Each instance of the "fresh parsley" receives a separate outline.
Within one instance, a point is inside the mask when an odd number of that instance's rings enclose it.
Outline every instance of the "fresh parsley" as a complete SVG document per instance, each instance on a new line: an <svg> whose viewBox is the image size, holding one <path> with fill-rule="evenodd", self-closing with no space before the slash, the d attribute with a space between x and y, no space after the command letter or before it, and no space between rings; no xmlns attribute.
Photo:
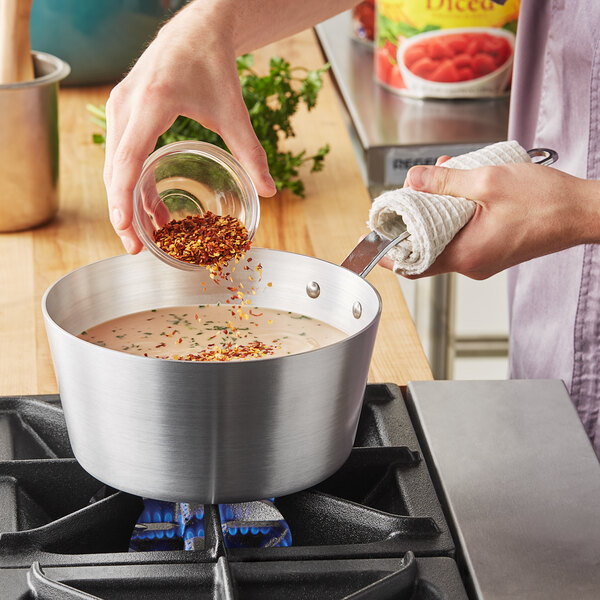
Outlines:
<svg viewBox="0 0 600 600"><path fill-rule="evenodd" d="M281 57L271 57L268 74L260 75L255 72L252 54L247 54L236 59L244 100L249 112L253 128L266 152L270 171L278 190L287 189L300 196L304 197L304 184L299 178L299 167L309 162L311 172L322 171L324 164L324 159L330 149L328 144L320 148L312 156L306 149L298 153L280 151L279 144L281 140L296 136L290 120L302 103L309 111L316 105L318 94L322 87L322 76L329 68L329 63L313 71L302 67L292 67L290 63ZM208 142L227 150L225 143L220 136L191 119L180 115L168 130L159 137L155 149L173 142L192 139ZM92 122L106 130L105 106L88 105L87 108L92 115ZM105 144L105 134L94 133L92 138L94 143Z"/></svg>

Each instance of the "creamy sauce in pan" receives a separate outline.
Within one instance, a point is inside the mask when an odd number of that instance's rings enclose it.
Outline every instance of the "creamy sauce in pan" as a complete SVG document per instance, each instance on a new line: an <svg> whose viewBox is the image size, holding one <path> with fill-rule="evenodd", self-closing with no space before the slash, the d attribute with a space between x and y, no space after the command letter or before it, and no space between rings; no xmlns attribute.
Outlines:
<svg viewBox="0 0 600 600"><path fill-rule="evenodd" d="M189 355L220 353L221 349L227 353L235 353L235 347L256 347L258 341L268 348L268 356L284 356L318 348L337 342L347 337L344 332L324 322L296 313L279 310L253 307L245 310L245 316L240 319L230 305L193 305L157 309L127 315L97 325L81 333L80 338L101 346L133 354L152 357L184 359ZM242 359L266 357L255 354Z"/></svg>

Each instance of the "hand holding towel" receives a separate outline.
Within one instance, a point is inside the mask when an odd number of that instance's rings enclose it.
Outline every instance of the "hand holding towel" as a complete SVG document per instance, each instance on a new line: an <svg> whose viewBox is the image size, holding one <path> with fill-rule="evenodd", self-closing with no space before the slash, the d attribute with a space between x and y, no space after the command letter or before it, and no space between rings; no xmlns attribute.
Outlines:
<svg viewBox="0 0 600 600"><path fill-rule="evenodd" d="M429 267L463 226L469 221L475 210L475 203L465 198L432 194L405 188L384 192L373 202L369 216L369 227L380 235L389 239L396 237L406 229L411 235L389 251L388 256L394 260L394 271L401 274L412 275L423 273ZM473 152L451 158L441 166L456 169L472 169L485 166L496 166L506 164L531 162L529 155L516 141L507 141L494 144Z"/></svg>

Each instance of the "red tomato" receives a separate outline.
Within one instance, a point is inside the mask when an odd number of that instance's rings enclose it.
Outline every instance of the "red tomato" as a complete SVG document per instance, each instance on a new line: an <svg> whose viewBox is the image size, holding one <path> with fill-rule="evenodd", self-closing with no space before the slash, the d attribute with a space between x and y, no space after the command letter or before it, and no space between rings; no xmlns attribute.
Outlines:
<svg viewBox="0 0 600 600"><path fill-rule="evenodd" d="M376 73L377 78L383 82L387 83L389 80L389 76L393 65L390 61L390 57L388 53L384 47L377 49L376 56L376 61L375 65Z"/></svg>
<svg viewBox="0 0 600 600"><path fill-rule="evenodd" d="M367 18L368 18L372 15L373 11L372 7L363 2L362 2L354 7L353 12L353 16L362 22Z"/></svg>
<svg viewBox="0 0 600 600"><path fill-rule="evenodd" d="M466 35L469 35L472 39L477 40L480 45L489 37L490 37L490 34L473 32L474 33L469 33Z"/></svg>
<svg viewBox="0 0 600 600"><path fill-rule="evenodd" d="M502 44L503 40L497 37L489 36L483 42L481 48L482 51L489 54L494 55Z"/></svg>
<svg viewBox="0 0 600 600"><path fill-rule="evenodd" d="M480 43L478 39L473 38L468 42L466 48L465 47L465 52L471 56L473 56L479 52L480 48Z"/></svg>
<svg viewBox="0 0 600 600"><path fill-rule="evenodd" d="M467 36L460 34L451 35L445 36L446 43L452 50L456 54L464 53L468 42Z"/></svg>
<svg viewBox="0 0 600 600"><path fill-rule="evenodd" d="M397 45L393 44L390 40L386 40L383 47L394 60L395 61L396 60L397 52Z"/></svg>
<svg viewBox="0 0 600 600"><path fill-rule="evenodd" d="M499 66L505 63L512 54L512 49L510 45L507 40L501 39L502 43L499 47L496 52L496 65Z"/></svg>
<svg viewBox="0 0 600 600"><path fill-rule="evenodd" d="M482 45L481 50L493 57L497 66L499 66L507 60L511 53L511 48L509 44L505 39L497 37L490 36Z"/></svg>
<svg viewBox="0 0 600 600"><path fill-rule="evenodd" d="M465 81L470 80L475 78L475 76L473 70L469 67L463 67L457 69L458 77L459 77L459 81Z"/></svg>
<svg viewBox="0 0 600 600"><path fill-rule="evenodd" d="M496 64L493 58L487 54L479 53L474 56L473 61L473 69L477 76L479 77L490 73L496 69Z"/></svg>
<svg viewBox="0 0 600 600"><path fill-rule="evenodd" d="M449 83L459 81L459 75L457 70L454 64L451 59L446 59L438 66L428 78L432 81Z"/></svg>
<svg viewBox="0 0 600 600"><path fill-rule="evenodd" d="M433 81L446 82L464 81L486 75L495 70L507 61L512 53L512 49L509 43L505 38L485 33L465 33L463 34L453 34L430 38L412 45L404 53L404 61L407 67L416 75Z"/></svg>
<svg viewBox="0 0 600 600"><path fill-rule="evenodd" d="M455 56L453 60L454 64L458 69L467 67L471 69L472 63L472 58L468 53L463 53Z"/></svg>
<svg viewBox="0 0 600 600"><path fill-rule="evenodd" d="M443 39L437 39L433 38L428 46L428 54L432 59L437 60L442 60L447 58L451 58L454 54L451 48L445 43Z"/></svg>
<svg viewBox="0 0 600 600"><path fill-rule="evenodd" d="M390 73L388 82L391 87L398 88L405 88L406 86L399 68L398 65L393 65Z"/></svg>
<svg viewBox="0 0 600 600"><path fill-rule="evenodd" d="M374 40L374 19L375 21L374 7L372 3L364 1L355 6L352 12L353 23L355 30L361 32L367 40Z"/></svg>
<svg viewBox="0 0 600 600"><path fill-rule="evenodd" d="M424 57L412 65L411 72L418 76L423 78L428 79L430 74L436 69L438 65L438 61L434 61L428 57Z"/></svg>
<svg viewBox="0 0 600 600"><path fill-rule="evenodd" d="M409 68L416 62L422 58L426 56L426 51L422 44L417 44L408 47L404 52L403 57L405 65Z"/></svg>

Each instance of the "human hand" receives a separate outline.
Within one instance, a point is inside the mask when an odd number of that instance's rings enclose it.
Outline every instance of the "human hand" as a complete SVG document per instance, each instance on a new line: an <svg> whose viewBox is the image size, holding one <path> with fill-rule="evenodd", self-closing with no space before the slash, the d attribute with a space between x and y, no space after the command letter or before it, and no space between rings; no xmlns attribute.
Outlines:
<svg viewBox="0 0 600 600"><path fill-rule="evenodd" d="M431 193L467 197L476 203L475 213L428 270L414 278L449 272L458 272L474 279L482 280L513 265L582 243L598 241L600 217L600 182L580 179L551 168L532 164L513 164L465 170L423 166L412 167L407 176L407 184L414 189Z"/></svg>
<svg viewBox="0 0 600 600"><path fill-rule="evenodd" d="M141 172L143 162L153 150L159 136L168 129L180 114L191 118L219 134L237 159L244 165L262 196L271 196L277 191L268 170L266 154L255 134L243 99L237 71L235 45L231 37L231 25L215 4L194 2L166 24L140 58L125 79L112 90L106 106L107 126L104 180L107 190L110 219L127 252L135 254L143 248L132 226L132 206L133 190Z"/></svg>

